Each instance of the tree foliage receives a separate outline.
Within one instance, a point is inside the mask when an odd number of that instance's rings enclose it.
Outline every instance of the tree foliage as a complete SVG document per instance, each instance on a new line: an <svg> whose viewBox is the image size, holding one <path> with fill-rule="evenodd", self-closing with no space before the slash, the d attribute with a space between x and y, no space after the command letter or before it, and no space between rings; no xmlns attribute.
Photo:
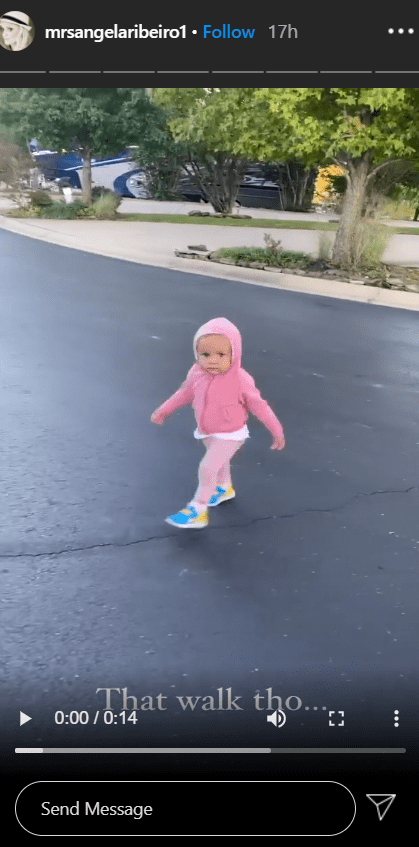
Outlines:
<svg viewBox="0 0 419 847"><path fill-rule="evenodd" d="M23 179L29 183L30 170L33 163L27 149L23 149L16 143L12 141L6 136L0 134L0 182L5 185L11 198L20 205L24 202Z"/></svg>
<svg viewBox="0 0 419 847"><path fill-rule="evenodd" d="M241 89L196 89L155 89L153 93L154 102L162 107L170 130L175 140L186 145L187 155L187 169L193 181L211 203L216 212L230 214L236 202L239 187L250 161L246 155L234 155L232 149L238 130L237 122L242 111L245 107Z"/></svg>
<svg viewBox="0 0 419 847"><path fill-rule="evenodd" d="M45 149L68 150L77 151L83 159L84 164L82 176L83 196L87 202L91 202L91 157L115 154L133 145L138 145L140 152L145 154L157 150L167 134L162 123L160 110L151 102L143 89L116 88L112 89L67 88L59 89L6 89L0 90L0 131L4 131L17 142L25 146L34 135Z"/></svg>
<svg viewBox="0 0 419 847"><path fill-rule="evenodd" d="M141 137L136 142L138 148L134 153L135 162L144 169L147 185L153 196L158 199L176 199L178 195L176 189L184 166L187 160L188 153L187 146L184 142L175 140L168 126L164 111L156 105L153 100L151 108L147 113L146 125L141 132ZM133 89L131 93L131 100L125 104L121 113L121 122L129 128L133 113L141 112L143 105L143 95L141 91Z"/></svg>
<svg viewBox="0 0 419 847"><path fill-rule="evenodd" d="M346 181L346 190L340 222L334 245L333 260L340 265L352 264L356 255L362 216L369 201L374 205L374 199L391 185L395 175L399 179L419 166L419 89L344 89L338 88L314 89L258 89L253 96L268 106L273 122L265 116L262 132L255 127L247 141L247 147L266 156L279 155L286 150L308 164L336 164L342 168Z"/></svg>
<svg viewBox="0 0 419 847"><path fill-rule="evenodd" d="M257 89L196 89L155 89L153 95L154 101L164 108L167 121L174 138L187 144L189 168L193 181L209 199L216 211L228 213L232 211L239 189L240 183L249 165L255 162L270 164L272 172L276 169L279 208L305 208L310 204L314 187L315 169L306 167L297 161L290 161L290 156L282 151L280 156L265 154L261 141L267 123L273 126L278 123L272 116L268 102L256 98ZM277 162L286 163L280 170Z"/></svg>

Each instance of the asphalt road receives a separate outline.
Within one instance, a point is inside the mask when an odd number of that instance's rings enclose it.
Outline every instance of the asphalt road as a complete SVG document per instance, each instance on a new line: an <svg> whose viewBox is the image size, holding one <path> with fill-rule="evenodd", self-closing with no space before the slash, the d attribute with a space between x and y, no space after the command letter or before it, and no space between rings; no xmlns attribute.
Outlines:
<svg viewBox="0 0 419 847"><path fill-rule="evenodd" d="M359 717L368 702L385 701L390 714L402 702L410 702L418 668L419 344L418 313L295 293L115 260L36 241L0 230L1 465L1 705L9 712L20 708L35 719L21 728L23 744L52 743L51 709L102 709L106 703L96 688L119 687L136 696L167 694L173 720L158 712L159 738L181 736L183 715L176 695L216 695L221 686L246 699L270 686L274 695L301 697L302 707L287 723L310 733L315 709L338 708L347 698ZM203 532L183 532L164 524L165 516L183 507L194 492L202 447L193 437L194 419L190 407L175 413L162 428L150 424L150 413L179 386L193 361L192 338L200 324L221 314L236 323L243 336L243 364L284 425L288 445L283 453L270 451L271 436L254 417L249 420L250 439L232 462L237 499L210 511L211 526ZM198 737L207 718L202 709L188 722L188 740ZM245 714L230 708L225 716L240 732ZM123 707L119 694L112 708Z"/></svg>

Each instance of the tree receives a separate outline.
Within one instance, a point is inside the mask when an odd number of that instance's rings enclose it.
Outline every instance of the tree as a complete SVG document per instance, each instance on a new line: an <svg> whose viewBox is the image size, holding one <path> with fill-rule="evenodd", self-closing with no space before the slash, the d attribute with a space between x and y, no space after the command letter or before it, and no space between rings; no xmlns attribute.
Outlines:
<svg viewBox="0 0 419 847"><path fill-rule="evenodd" d="M117 153L133 145L138 145L141 150L156 149L157 138L154 130L160 111L150 100L143 89L114 88L110 89L65 88L61 89L4 89L0 90L0 130L5 132L24 147L34 135L45 148L77 151L83 160L82 183L84 203L91 203L91 160L93 155L98 156Z"/></svg>
<svg viewBox="0 0 419 847"><path fill-rule="evenodd" d="M153 89L153 101L163 108L167 122L174 139L185 144L187 151L187 169L194 182L208 198L216 212L229 215L234 207L241 182L250 162L246 154L232 155L232 148L238 136L239 115L251 104L241 96L243 89Z"/></svg>
<svg viewBox="0 0 419 847"><path fill-rule="evenodd" d="M356 252L356 245L366 200L380 181L385 184L386 178L397 169L399 178L417 166L419 159L419 89L312 89L250 89L254 101L269 105L270 117L263 108L259 109L253 128L249 128L245 138L236 144L234 151L238 153L244 148L261 158L280 158L287 152L309 165L334 163L342 168L347 183L340 222L333 248L332 260L341 266L352 265Z"/></svg>
<svg viewBox="0 0 419 847"><path fill-rule="evenodd" d="M154 197L161 199L176 199L178 195L176 190L183 166L187 160L187 145L180 141L176 141L169 129L164 111L153 102L152 89L145 89L150 107L147 111L147 121L143 127L136 143L138 148L134 154L134 159L145 171L147 185ZM144 96L143 91L133 89L131 93L131 99L122 106L120 118L121 126L129 133L132 128L133 116L142 112Z"/></svg>
<svg viewBox="0 0 419 847"><path fill-rule="evenodd" d="M308 168L301 162L291 161L287 151L282 151L279 157L264 155L253 142L259 134L259 129L268 122L272 125L276 123L267 103L255 98L256 89L153 89L153 99L165 109L168 124L175 138L184 140L189 146L189 171L193 181L208 198L217 212L230 213L234 206L242 179L250 164L257 161L268 177L278 184L278 208L285 209L307 209L311 206L318 163Z"/></svg>
<svg viewBox="0 0 419 847"><path fill-rule="evenodd" d="M287 160L280 164L276 163L260 163L262 171L264 172L266 178L276 183L278 187L278 207L283 211L308 211L312 206L316 179L318 172L318 167L307 168L304 164L295 161Z"/></svg>
<svg viewBox="0 0 419 847"><path fill-rule="evenodd" d="M20 204L23 197L22 184L22 180L26 179L29 185L30 170L33 164L32 160L27 150L22 150L19 145L11 141L6 137L0 135L0 183L4 183L6 187L12 191L14 200Z"/></svg>

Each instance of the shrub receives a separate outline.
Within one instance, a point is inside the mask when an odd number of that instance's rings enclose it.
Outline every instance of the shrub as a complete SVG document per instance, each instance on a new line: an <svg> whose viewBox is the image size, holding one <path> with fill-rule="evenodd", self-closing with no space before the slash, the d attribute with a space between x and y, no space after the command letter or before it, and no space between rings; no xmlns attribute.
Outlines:
<svg viewBox="0 0 419 847"><path fill-rule="evenodd" d="M60 219L74 219L75 217L79 217L83 215L82 209L74 208L74 205L68 205L65 203L58 203L55 208L48 213L48 217Z"/></svg>
<svg viewBox="0 0 419 847"><path fill-rule="evenodd" d="M31 205L35 207L51 207L54 202L51 197L48 193L41 190L29 192L29 200Z"/></svg>
<svg viewBox="0 0 419 847"><path fill-rule="evenodd" d="M330 238L328 237L328 233L320 230L319 239L318 259L326 262L330 259L331 245Z"/></svg>
<svg viewBox="0 0 419 847"><path fill-rule="evenodd" d="M266 245L266 249L267 253L276 258L283 252L281 245L281 240L276 241L270 234L266 233L264 235L264 240Z"/></svg>
<svg viewBox="0 0 419 847"><path fill-rule="evenodd" d="M100 186L93 186L91 192L92 199L94 200L104 196L114 195L114 192L110 189Z"/></svg>
<svg viewBox="0 0 419 847"><path fill-rule="evenodd" d="M152 161L150 159L143 161L141 165L144 169L144 188L151 194L153 198L160 200L179 200L178 182L182 174L182 167L184 160L184 152L182 144L178 145L176 143L175 147L181 147L180 152L173 149L169 151L167 155L156 156Z"/></svg>
<svg viewBox="0 0 419 847"><path fill-rule="evenodd" d="M389 197L384 200L382 208L382 215L393 220L413 220L419 200L418 201L400 198L401 199L393 199Z"/></svg>
<svg viewBox="0 0 419 847"><path fill-rule="evenodd" d="M81 198L76 198L71 204L67 204L61 201L53 204L53 206L36 210L38 214L46 218L71 219L80 218L95 217L94 211L92 206L88 206L84 204Z"/></svg>
<svg viewBox="0 0 419 847"><path fill-rule="evenodd" d="M221 248L216 251L218 256L222 258L231 258L236 261L251 262L260 262L269 265L279 267L289 267L304 268L314 260L311 257L303 253L281 250L281 252L275 252L266 248L248 247L239 247L237 248Z"/></svg>
<svg viewBox="0 0 419 847"><path fill-rule="evenodd" d="M373 204L366 206L366 214L359 224L354 238L353 249L352 269L359 270L370 268L377 268L380 263L388 241L392 233L391 228L379 222L381 211L380 207Z"/></svg>
<svg viewBox="0 0 419 847"><path fill-rule="evenodd" d="M388 226L380 224L375 220L365 222L359 227L354 258L354 268L368 268L377 267L380 263L389 238L391 234L391 230Z"/></svg>
<svg viewBox="0 0 419 847"><path fill-rule="evenodd" d="M116 210L120 202L120 198L111 191L103 196L99 196L93 204L85 204L80 196L75 198L73 202L68 204L62 200L54 201L49 198L50 202L46 204L37 204L32 201L24 209L20 210L19 217L36 217L58 219L68 219L68 220L81 218L98 219L107 219L115 217Z"/></svg>
<svg viewBox="0 0 419 847"><path fill-rule="evenodd" d="M115 217L118 208L120 204L120 197L112 192L107 192L101 195L93 202L93 210L96 218L102 219Z"/></svg>

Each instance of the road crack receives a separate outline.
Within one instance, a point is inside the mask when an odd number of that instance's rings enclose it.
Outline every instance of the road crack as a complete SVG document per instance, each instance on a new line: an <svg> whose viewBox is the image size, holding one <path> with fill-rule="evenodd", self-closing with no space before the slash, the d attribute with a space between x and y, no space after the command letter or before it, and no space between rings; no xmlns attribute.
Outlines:
<svg viewBox="0 0 419 847"><path fill-rule="evenodd" d="M235 525L231 524L217 527L209 526L208 529L214 531L225 530L233 528L245 528L260 522L278 519L285 519L298 517L311 512L316 513L329 513L338 511L345 508L359 497L369 497L382 494L406 494L412 491L419 489L419 486L413 486L403 490L382 490L365 493L359 493L354 495L346 502L339 506L321 509L305 509L299 512L279 515L271 515L263 517L255 518L245 523ZM27 558L31 558L55 556L80 552L101 548L110 547L126 547L146 543L153 540L162 540L174 537L175 533L171 533L166 535L158 535L119 544L113 542L99 543L79 548L71 548L50 552L33 553L1 554L0 559Z"/></svg>

